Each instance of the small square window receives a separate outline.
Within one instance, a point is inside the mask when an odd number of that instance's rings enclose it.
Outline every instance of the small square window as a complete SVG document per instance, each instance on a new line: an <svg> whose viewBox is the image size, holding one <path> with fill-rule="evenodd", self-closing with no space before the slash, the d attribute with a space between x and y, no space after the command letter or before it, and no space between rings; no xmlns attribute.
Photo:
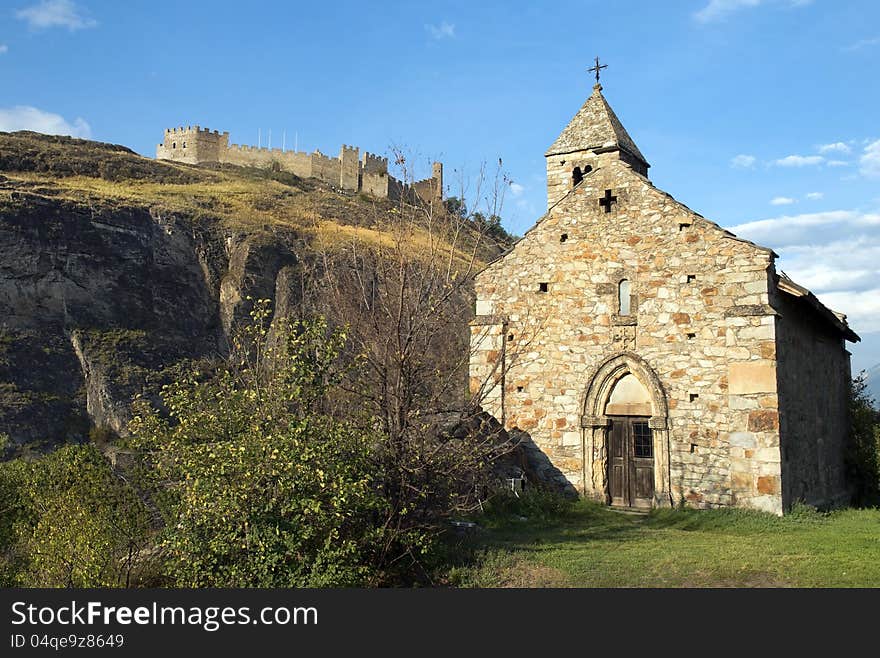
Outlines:
<svg viewBox="0 0 880 658"><path fill-rule="evenodd" d="M524 387L522 386L517 386L517 391L518 393L522 393L524 391Z"/></svg>
<svg viewBox="0 0 880 658"><path fill-rule="evenodd" d="M690 393L689 396L689 401L692 402L693 402L699 398L699 394L695 393Z"/></svg>
<svg viewBox="0 0 880 658"><path fill-rule="evenodd" d="M538 291L542 293L544 293L548 292L549 288L549 286L548 282L540 282L538 287Z"/></svg>
<svg viewBox="0 0 880 658"><path fill-rule="evenodd" d="M507 339L508 342L512 342L514 339L514 335L515 334L512 333L508 334Z"/></svg>
<svg viewBox="0 0 880 658"><path fill-rule="evenodd" d="M568 238L568 234L566 233L562 233L560 236L560 242L562 243L566 242Z"/></svg>
<svg viewBox="0 0 880 658"><path fill-rule="evenodd" d="M689 340L693 340L696 339L696 333L688 333L687 335L687 339Z"/></svg>
<svg viewBox="0 0 880 658"><path fill-rule="evenodd" d="M695 282L697 277L693 274L688 274L686 277L686 281L687 283L691 283Z"/></svg>

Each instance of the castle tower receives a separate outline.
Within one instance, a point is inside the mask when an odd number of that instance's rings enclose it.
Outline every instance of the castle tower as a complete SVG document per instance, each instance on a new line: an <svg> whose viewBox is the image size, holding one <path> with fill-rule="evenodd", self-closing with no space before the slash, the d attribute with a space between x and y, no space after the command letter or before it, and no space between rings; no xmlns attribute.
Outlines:
<svg viewBox="0 0 880 658"><path fill-rule="evenodd" d="M340 163L340 174L339 187L343 190L349 192L357 192L359 189L359 170L360 166L359 147L344 145L341 148L339 157Z"/></svg>
<svg viewBox="0 0 880 658"><path fill-rule="evenodd" d="M432 166L432 180L434 180L436 199L442 201L443 195L443 166L442 162L434 162Z"/></svg>
<svg viewBox="0 0 880 658"><path fill-rule="evenodd" d="M191 126L166 129L164 133L163 143L157 145L156 159L177 161L191 164L214 163L219 162L228 147L229 132L221 133L207 129L202 129L197 125Z"/></svg>
<svg viewBox="0 0 880 658"><path fill-rule="evenodd" d="M610 158L624 161L638 173L646 177L649 165L601 93L603 88L598 82L593 88L593 92L581 108L546 152L548 209L581 181L584 176Z"/></svg>

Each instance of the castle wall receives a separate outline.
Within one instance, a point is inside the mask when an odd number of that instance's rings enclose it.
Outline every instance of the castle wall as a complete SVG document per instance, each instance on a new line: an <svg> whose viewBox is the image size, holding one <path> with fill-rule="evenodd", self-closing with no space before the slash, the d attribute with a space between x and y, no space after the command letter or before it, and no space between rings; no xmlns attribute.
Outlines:
<svg viewBox="0 0 880 658"><path fill-rule="evenodd" d="M330 158L318 152L312 154L312 177L320 180L326 183L339 187L341 174L341 164L339 160L335 158Z"/></svg>
<svg viewBox="0 0 880 658"><path fill-rule="evenodd" d="M846 480L845 456L848 434L848 413L847 402L851 376L849 357L841 337L833 332L805 300L779 292L773 302L780 314L776 321L776 331L778 339L778 372L780 408L784 410L780 415L780 428L782 439L783 498L787 506L799 501L818 506L832 506L846 501L849 496Z"/></svg>
<svg viewBox="0 0 880 658"><path fill-rule="evenodd" d="M164 134L163 142L157 146L157 158L193 164L197 164L209 162L217 162L228 145L228 132L221 133L207 129L202 129L198 126L188 127L167 129Z"/></svg>
<svg viewBox="0 0 880 658"><path fill-rule="evenodd" d="M668 409L665 417L655 408L651 421L655 436L660 432L669 458L660 475L668 481L667 504L683 501L694 507L741 505L781 514L782 506L775 343L776 314L769 305L768 270L772 262L772 252L732 238L651 185L619 160L609 160L586 177L582 184L528 232L515 248L476 277L477 315L472 327L471 389L476 392L487 383L496 385L482 406L510 427L526 430L565 480L593 498L605 499L606 473L605 427L592 426L584 405L592 377L609 358L630 353L654 373ZM622 315L618 306L619 281L629 280L631 313ZM597 203L608 189L618 198L609 214ZM503 388L498 362L504 360Z"/></svg>
<svg viewBox="0 0 880 658"><path fill-rule="evenodd" d="M360 169L359 148L343 145L340 151L339 161L340 165L340 175L338 180L335 184L345 191L352 192L358 191L359 187L359 175Z"/></svg>
<svg viewBox="0 0 880 658"><path fill-rule="evenodd" d="M389 186L389 176L386 172L375 173L371 173L364 171L361 177L361 184L360 189L364 192L380 198L390 197Z"/></svg>
<svg viewBox="0 0 880 658"><path fill-rule="evenodd" d="M381 198L390 197L398 199L405 194L414 194L428 202L442 200L442 163L433 163L432 177L408 186L389 175L387 158L364 152L362 160L358 147L343 145L338 158L329 157L317 151L310 153L272 149L237 144L229 145L229 134L195 127L167 129L162 142L157 147L157 158L193 164L224 163L248 167L266 168L287 171L304 178L315 178L347 192L361 191Z"/></svg>

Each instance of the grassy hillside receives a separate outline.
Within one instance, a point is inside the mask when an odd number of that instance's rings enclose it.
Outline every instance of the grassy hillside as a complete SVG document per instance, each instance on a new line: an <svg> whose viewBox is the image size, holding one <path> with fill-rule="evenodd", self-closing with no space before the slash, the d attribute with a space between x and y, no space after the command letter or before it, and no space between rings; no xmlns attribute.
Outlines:
<svg viewBox="0 0 880 658"><path fill-rule="evenodd" d="M548 522L510 518L485 524L489 528L480 533L471 548L477 552L473 564L453 572L453 583L466 586L497 587L880 587L880 509L849 509L823 514L809 508L798 509L784 518L742 510L656 510L648 515L626 515L582 500L561 518Z"/></svg>
<svg viewBox="0 0 880 658"><path fill-rule="evenodd" d="M0 133L0 171L5 179L0 182L0 212L14 209L13 191L22 191L93 207L97 204L107 208L137 206L148 207L155 213L178 213L194 219L218 221L224 228L243 230L282 227L297 229L311 236L351 236L355 227L374 230L357 233L360 240L388 241L389 236L382 234L384 221L398 209L395 201L362 195L345 195L318 181L300 178L289 173L225 165L209 168L144 158L121 146L27 132ZM488 243L480 258L489 260L498 251Z"/></svg>
<svg viewBox="0 0 880 658"><path fill-rule="evenodd" d="M0 434L9 434L14 445L48 448L61 443L83 441L92 430L124 431L129 403L137 393L154 394L169 372L188 360L210 358L222 353L237 325L248 316L251 300L268 298L283 315L327 315L333 324L351 323L353 308L364 300L363 281L406 273L408 283L434 267L437 272L456 273L456 294L447 301L461 311L448 323L446 344L456 348L467 339L467 321L472 308L469 274L498 254L503 246L485 238L471 222L447 216L442 207L428 207L360 194L346 194L323 183L283 172L228 166L202 167L146 159L121 146L27 132L0 133ZM423 303L424 295L414 294L414 304ZM373 348L366 339L356 349Z"/></svg>

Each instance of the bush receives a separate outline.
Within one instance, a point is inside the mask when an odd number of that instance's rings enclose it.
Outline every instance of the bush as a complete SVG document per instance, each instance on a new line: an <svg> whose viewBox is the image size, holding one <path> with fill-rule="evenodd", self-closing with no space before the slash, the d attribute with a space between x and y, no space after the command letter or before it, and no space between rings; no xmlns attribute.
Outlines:
<svg viewBox="0 0 880 658"><path fill-rule="evenodd" d="M530 486L517 495L513 491L506 489L500 489L488 502L484 507L484 513L487 520L491 522L507 522L513 517L521 517L530 521L549 522L563 518L571 511L574 500L558 492L540 487Z"/></svg>
<svg viewBox="0 0 880 658"><path fill-rule="evenodd" d="M160 545L166 559L166 574L175 585L190 587L291 587L363 585L376 577L371 557L383 531L373 521L380 513L383 501L376 493L369 456L375 438L321 412L327 390L336 380L335 364L345 336L341 331L330 331L322 320L298 323L278 321L270 328L268 302L256 303L251 322L235 340L229 362L205 382L195 375L165 388L162 396L171 418L142 403L131 425L135 445L146 453L145 479L164 516L165 526Z"/></svg>
<svg viewBox="0 0 880 658"><path fill-rule="evenodd" d="M32 462L20 460L0 464L0 544L4 557L0 577L9 585L32 587L114 587L130 585L146 565L143 551L149 543L149 512L132 488L112 470L109 464L93 445L65 447Z"/></svg>

